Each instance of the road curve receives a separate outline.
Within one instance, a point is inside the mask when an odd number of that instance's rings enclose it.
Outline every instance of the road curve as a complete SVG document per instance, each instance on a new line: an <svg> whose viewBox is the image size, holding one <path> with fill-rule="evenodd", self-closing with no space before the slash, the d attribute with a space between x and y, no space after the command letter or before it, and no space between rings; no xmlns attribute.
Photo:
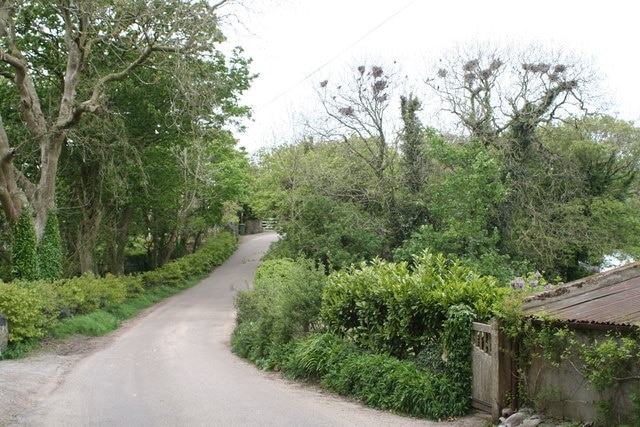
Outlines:
<svg viewBox="0 0 640 427"><path fill-rule="evenodd" d="M337 426L382 426L423 425L468 426L483 425L483 419L471 417L453 422L437 423L406 418L366 408L315 388L283 380L277 374L263 373L230 352L229 337L234 325L234 297L237 291L248 287L263 253L276 237L274 232L242 237L239 248L233 256L198 285L172 297L143 314L121 331L105 346L86 356L71 368L57 388L40 398L36 405L18 418L15 425L26 426Z"/></svg>

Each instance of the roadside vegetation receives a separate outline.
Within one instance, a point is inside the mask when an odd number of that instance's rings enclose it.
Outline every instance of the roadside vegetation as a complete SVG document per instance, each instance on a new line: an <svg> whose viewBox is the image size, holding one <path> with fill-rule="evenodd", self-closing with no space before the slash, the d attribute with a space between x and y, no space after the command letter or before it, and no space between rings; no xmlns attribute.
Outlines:
<svg viewBox="0 0 640 427"><path fill-rule="evenodd" d="M469 322L507 313L501 305L513 291L514 278L535 277L538 284L574 280L598 270L606 262L640 258L640 127L606 112L594 70L574 55L528 46L524 48L472 45L447 54L419 78L424 84L407 93L400 64L354 63L345 79L319 78L315 85L320 110L299 138L259 151L251 160L233 133L252 112L239 101L256 77L241 48L224 49L220 21L227 1L104 2L0 1L0 311L10 321L10 348L1 357L22 355L42 338L102 334L148 305L189 285L227 257L236 245L233 237L213 230L237 230L245 219L275 218L280 236L256 274L254 289L238 294L233 350L261 367L312 381L376 407L438 419L465 414L469 403ZM622 365L637 360L637 341L616 347L606 342L584 356L591 368L605 352ZM617 373L593 379L597 387L609 385Z"/></svg>
<svg viewBox="0 0 640 427"><path fill-rule="evenodd" d="M323 270L308 259L276 259L263 262L257 270L254 288L237 294L237 326L232 337L232 348L239 355L250 360L263 369L282 371L288 377L313 381L334 392L359 399L371 406L413 416L441 419L467 414L470 402L471 372L471 321L489 319L505 291L493 278L480 276L458 263L453 263L440 256L424 253L411 263L377 260L325 275Z"/></svg>
<svg viewBox="0 0 640 427"><path fill-rule="evenodd" d="M155 270L133 275L97 277L89 274L67 280L49 281L15 281L8 283L0 282L0 312L4 314L9 323L9 345L6 351L0 354L0 359L22 357L38 346L45 339L63 339L75 334L94 336L103 335L119 327L122 321L134 317L142 310L180 291L196 284L231 255L237 247L235 238L230 233L221 233L206 242L199 251L181 258Z"/></svg>
<svg viewBox="0 0 640 427"><path fill-rule="evenodd" d="M263 268L278 274L257 273L254 289L241 293L237 298L238 319L232 342L234 351L265 369L279 370L289 377L313 381L332 391L362 400L372 406L410 415L438 419L463 415L470 409L470 321L502 317L505 329L522 341L523 357L533 355L535 344L566 333L552 328L539 334L519 316L523 294L592 274L608 261L637 259L640 255L640 128L605 114L592 114L598 93L594 75L576 59L535 49L525 51L474 45L444 58L426 79L427 94L402 93L394 65L362 64L353 68L346 79L317 81L317 93L323 116L309 118L308 133L295 141L261 151L252 166L253 184L249 206L259 216L277 217L281 238L267 255ZM613 346L604 363L625 366L639 358L636 339L633 346ZM433 111L436 104L441 121L449 120L451 126L438 128L422 121L424 110ZM288 310L298 294L319 303L311 310ZM534 396L521 396L534 407L541 407ZM549 344L561 354L565 349L560 341ZM594 352L584 355L585 368L593 361Z"/></svg>

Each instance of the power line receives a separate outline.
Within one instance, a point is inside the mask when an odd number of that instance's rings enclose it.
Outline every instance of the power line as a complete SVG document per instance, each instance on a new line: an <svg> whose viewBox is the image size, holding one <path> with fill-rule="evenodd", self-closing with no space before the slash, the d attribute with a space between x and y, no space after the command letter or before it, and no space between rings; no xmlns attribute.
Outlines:
<svg viewBox="0 0 640 427"><path fill-rule="evenodd" d="M307 80L312 76L325 67L347 52L363 40L383 26L389 21L398 15L418 0L411 0L406 4L395 12L390 15L359 38L350 44L330 59L315 69L303 78L291 86L286 89L263 105L259 108L265 108L282 97Z"/></svg>

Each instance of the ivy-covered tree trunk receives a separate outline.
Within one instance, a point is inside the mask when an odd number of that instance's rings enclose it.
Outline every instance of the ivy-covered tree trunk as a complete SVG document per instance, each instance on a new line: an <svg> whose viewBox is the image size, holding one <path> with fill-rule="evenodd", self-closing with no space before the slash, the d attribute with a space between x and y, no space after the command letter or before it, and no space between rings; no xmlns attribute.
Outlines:
<svg viewBox="0 0 640 427"><path fill-rule="evenodd" d="M472 343L471 339L472 327L472 323L476 316L472 309L468 306L464 304L458 304L450 307L447 314L447 318L444 323L443 344L446 354L446 365L447 378L451 379L455 389L449 396L454 396L451 403L452 407L459 405L460 413L465 413L469 408L471 402L472 390Z"/></svg>
<svg viewBox="0 0 640 427"><path fill-rule="evenodd" d="M47 220L42 238L37 246L37 250L40 279L51 280L61 279L63 275L63 263L62 242L60 232L58 216L55 211L50 211L47 216Z"/></svg>
<svg viewBox="0 0 640 427"><path fill-rule="evenodd" d="M36 237L31 217L27 210L24 210L18 220L12 226L11 259L12 257L12 275L14 279L34 280L38 279L39 273L37 250Z"/></svg>

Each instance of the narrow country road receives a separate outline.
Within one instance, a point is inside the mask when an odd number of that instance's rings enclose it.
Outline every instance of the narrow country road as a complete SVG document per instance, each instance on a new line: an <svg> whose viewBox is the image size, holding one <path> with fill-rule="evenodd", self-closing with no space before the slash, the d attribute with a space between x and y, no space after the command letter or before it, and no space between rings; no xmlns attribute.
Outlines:
<svg viewBox="0 0 640 427"><path fill-rule="evenodd" d="M129 323L104 344L76 360L51 384L44 379L35 399L7 425L28 426L339 426L394 426L411 425L480 426L486 424L481 417L473 417L442 424L400 417L384 412L372 410L322 391L318 388L286 381L276 374L262 372L234 355L230 349L229 340L234 324L234 297L237 291L248 287L262 255L276 236L272 233L243 236L238 251L225 263L199 284L157 305ZM4 379L2 370L4 362L0 362L0 383Z"/></svg>

